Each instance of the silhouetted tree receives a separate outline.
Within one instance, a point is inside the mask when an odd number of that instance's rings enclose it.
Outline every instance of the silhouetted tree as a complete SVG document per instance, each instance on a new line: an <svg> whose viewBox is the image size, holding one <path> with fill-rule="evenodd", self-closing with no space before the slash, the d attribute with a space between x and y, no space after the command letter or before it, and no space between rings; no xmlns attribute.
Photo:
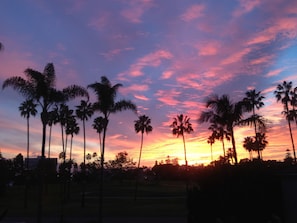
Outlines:
<svg viewBox="0 0 297 223"><path fill-rule="evenodd" d="M131 110L136 112L136 105L130 101L125 100L115 101L116 99L118 89L123 85L121 84L116 84L112 86L108 78L104 76L101 77L101 82L98 82L88 85L88 88L91 88L95 93L97 97L97 101L94 104L93 108L97 111L101 112L105 121L105 125L103 129L102 148L100 160L101 162L101 182L99 208L100 206L99 213L99 221L102 222L102 206L103 174L104 159L105 147L105 143L106 133L109 121L110 114L118 112L125 110Z"/></svg>
<svg viewBox="0 0 297 223"><path fill-rule="evenodd" d="M29 166L29 148L30 144L29 135L29 122L30 116L35 116L37 114L37 110L36 108L37 104L34 103L32 99L30 100L25 100L24 103L23 101L19 107L19 111L21 112L21 116L25 118L26 118L27 122L27 158L26 167L28 170Z"/></svg>
<svg viewBox="0 0 297 223"><path fill-rule="evenodd" d="M289 128L290 136L293 150L294 160L295 165L296 163L296 157L294 141L292 133L291 125L292 117L288 114L290 114L289 109L289 104L291 103L291 99L290 94L292 91L292 82L288 82L284 81L283 82L282 84L278 84L277 89L274 93L277 100L277 101L281 101L284 107L284 111L282 112L285 116L287 120Z"/></svg>
<svg viewBox="0 0 297 223"><path fill-rule="evenodd" d="M242 100L243 106L247 112L252 112L251 116L243 120L241 120L240 124L247 125L253 125L255 134L255 140L257 140L257 133L262 133L266 131L266 127L265 122L262 117L255 112L256 108L258 111L262 106L263 108L264 104L262 100L265 98L261 93L260 91L256 93L255 89L246 92L246 97ZM258 151L258 158L260 158L260 148L255 148L253 149ZM255 143L255 147L259 144Z"/></svg>
<svg viewBox="0 0 297 223"><path fill-rule="evenodd" d="M82 119L83 127L83 137L84 141L83 160L83 175L85 175L85 171L86 161L85 163L86 157L86 139L85 122L93 115L94 111L92 107L92 104L87 101L83 100L81 100L81 102L79 106L76 106L76 115L81 121ZM84 207L85 205L85 180L83 188L81 206Z"/></svg>
<svg viewBox="0 0 297 223"><path fill-rule="evenodd" d="M71 116L71 118L70 116L66 123L66 133L67 135L71 135L70 147L69 160L72 160L72 148L73 138L74 134L78 134L80 129L77 122L75 118L75 116Z"/></svg>
<svg viewBox="0 0 297 223"><path fill-rule="evenodd" d="M58 113L58 109L56 106L53 110L48 113L48 121L49 129L48 150L48 158L50 158L51 150L50 152L51 145L51 141L52 129L52 125L58 123L59 120L57 119L59 118Z"/></svg>
<svg viewBox="0 0 297 223"><path fill-rule="evenodd" d="M252 153L253 152L255 148L254 147L254 141L252 137L248 136L249 137L245 137L243 143L243 147L249 152L250 160L254 159L253 158Z"/></svg>
<svg viewBox="0 0 297 223"><path fill-rule="evenodd" d="M177 137L182 136L184 148L184 151L185 165L188 166L187 158L186 153L186 149L185 138L184 134L187 133L189 134L194 131L190 122L190 118L187 116L183 116L185 115L182 114L178 115L173 119L173 123L169 126L173 129L172 130L173 135L177 135Z"/></svg>
<svg viewBox="0 0 297 223"><path fill-rule="evenodd" d="M102 145L101 134L103 130L106 125L106 120L102 117L101 116L96 118L95 118L92 127L93 125L93 127L96 131L98 134L99 138L100 154L102 154Z"/></svg>
<svg viewBox="0 0 297 223"><path fill-rule="evenodd" d="M88 93L85 89L81 87L76 85L72 85L63 89L64 90L60 91L55 88L56 76L54 66L52 63L48 63L45 67L43 73L29 68L25 70L26 79L19 76L14 76L7 79L3 82L2 88L11 87L25 97L30 100L31 99L38 104L41 108L42 134L41 156L45 158L45 148L46 130L46 126L48 123L48 115L50 107L54 104L58 102L64 102L74 98L78 96L88 97Z"/></svg>
<svg viewBox="0 0 297 223"><path fill-rule="evenodd" d="M212 136L213 134L214 138L220 140L222 143L223 154L224 158L226 156L225 147L224 139L226 138L229 142L230 140L230 133L224 129L224 126L223 126L218 123L212 123L208 129L212 131Z"/></svg>
<svg viewBox="0 0 297 223"><path fill-rule="evenodd" d="M93 115L94 111L92 107L92 104L84 100L81 100L81 102L79 106L76 106L76 116L81 120L82 120L83 125L83 129L84 145L84 164L85 166L86 152L86 143L85 126L85 122Z"/></svg>
<svg viewBox="0 0 297 223"><path fill-rule="evenodd" d="M231 102L228 95L223 95L220 97L217 95L213 95L208 98L206 102L206 107L210 110L202 112L199 118L199 122L204 122L217 123L225 128L228 133L229 134L230 134L233 150L232 148L235 161L236 165L238 163L237 156L235 140L234 133L234 126L238 124L238 123L242 118L242 103L239 102L235 103Z"/></svg>
<svg viewBox="0 0 297 223"><path fill-rule="evenodd" d="M211 163L213 160L213 153L212 146L215 142L215 136L213 133L212 135L208 137L207 142L209 145L210 143L211 153Z"/></svg>
<svg viewBox="0 0 297 223"><path fill-rule="evenodd" d="M138 120L134 121L134 126L136 133L142 132L141 133L141 140L140 151L139 156L137 169L139 170L140 166L141 157L143 144L143 137L144 133L149 134L147 133L152 132L153 128L151 125L151 120L148 116L144 115L138 117ZM137 196L138 181L138 178L136 179L135 194L135 200Z"/></svg>
<svg viewBox="0 0 297 223"><path fill-rule="evenodd" d="M29 68L25 70L26 80L22 77L18 76L14 76L7 79L3 82L2 89L7 87L11 87L27 99L31 99L38 104L41 108L42 135L41 154L42 159L41 162L41 169L43 169L45 154L46 128L48 121L48 115L50 107L54 104L60 102L64 102L74 98L78 96L84 96L88 97L88 93L85 89L81 87L76 85L72 85L67 87L60 91L55 88L56 80L56 76L54 66L52 63L48 63L45 67L43 73ZM41 223L42 209L42 203L43 183L44 177L43 174L40 178L40 185L38 207L38 212L37 221Z"/></svg>

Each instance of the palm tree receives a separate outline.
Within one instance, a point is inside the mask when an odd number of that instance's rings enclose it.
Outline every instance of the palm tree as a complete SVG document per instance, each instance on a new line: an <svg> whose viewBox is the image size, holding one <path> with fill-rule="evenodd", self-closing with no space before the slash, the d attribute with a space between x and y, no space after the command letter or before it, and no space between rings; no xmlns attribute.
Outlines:
<svg viewBox="0 0 297 223"><path fill-rule="evenodd" d="M243 147L249 152L250 160L254 159L253 158L252 153L254 149L254 141L253 137L247 136L249 137L245 137L243 143Z"/></svg>
<svg viewBox="0 0 297 223"><path fill-rule="evenodd" d="M100 180L101 180L100 186L99 215L99 220L102 221L102 203L103 181L104 156L105 150L105 143L106 133L109 121L110 114L118 112L125 110L131 110L136 112L136 105L130 101L126 100L115 101L117 95L118 89L123 85L118 83L119 84L112 85L108 78L104 76L101 77L101 82L96 82L87 86L91 88L95 93L97 97L97 101L94 104L94 109L102 113L105 121L105 124L103 129L102 146L100 161L101 163L101 176Z"/></svg>
<svg viewBox="0 0 297 223"><path fill-rule="evenodd" d="M83 132L84 144L83 163L83 173L85 176L86 160L86 137L85 122L93 115L94 111L92 105L92 104L87 101L83 100L81 100L81 102L79 106L76 106L76 115L81 121L82 119L83 127ZM85 181L83 184L83 190L82 194L81 207L84 207L85 205Z"/></svg>
<svg viewBox="0 0 297 223"><path fill-rule="evenodd" d="M84 145L84 159L83 161L85 166L86 152L86 141L85 126L85 122L93 115L94 111L92 107L92 104L87 101L83 100L81 100L81 102L79 106L76 106L76 116L82 121L83 125L83 129Z"/></svg>
<svg viewBox="0 0 297 223"><path fill-rule="evenodd" d="M26 78L25 80L23 77L18 76L14 76L9 78L4 81L2 85L2 89L7 87L11 87L27 99L31 99L35 102L41 107L41 111L40 115L42 124L42 133L41 156L41 166L44 166L45 152L46 128L48 121L48 115L50 107L54 104L58 102L64 102L74 98L78 96L84 96L88 97L88 93L85 89L81 87L76 85L72 85L67 87L60 91L55 88L56 76L54 66L52 63L48 63L42 72L37 71L30 68L28 68L24 71ZM40 180L39 191L38 211L37 222L41 222L42 210L42 198L43 188L44 174L41 174Z"/></svg>
<svg viewBox="0 0 297 223"><path fill-rule="evenodd" d="M105 125L106 125L106 120L102 117L101 116L96 118L95 118L92 125L94 129L95 129L99 136L99 141L100 151L100 155L102 152L102 145L101 134L103 130Z"/></svg>
<svg viewBox="0 0 297 223"><path fill-rule="evenodd" d="M58 121L60 124L61 129L62 143L62 150L64 153L65 154L64 161L65 162L67 154L66 150L67 150L67 139L68 134L66 132L68 122L70 122L73 117L73 110L69 109L69 108L65 103L61 103L59 107L57 107L58 115ZM66 138L64 141L64 131L66 134Z"/></svg>
<svg viewBox="0 0 297 223"><path fill-rule="evenodd" d="M213 134L209 136L207 140L207 143L210 144L211 150L211 161L213 161L213 155L212 146L215 142L215 134Z"/></svg>
<svg viewBox="0 0 297 223"><path fill-rule="evenodd" d="M283 83L277 85L277 90L274 91L275 96L277 100L277 102L281 101L284 106L284 111L281 113L285 114L288 123L290 135L293 151L294 158L294 162L295 164L297 163L296 158L295 148L294 141L292 133L291 122L292 120L290 115L289 114L289 105L291 102L290 92L292 92L292 82L289 82L283 81Z"/></svg>
<svg viewBox="0 0 297 223"><path fill-rule="evenodd" d="M50 153L51 141L52 129L52 125L58 123L59 119L58 121L59 116L58 113L58 109L56 106L53 110L48 113L48 123L49 129L48 150L48 158L50 158Z"/></svg>
<svg viewBox="0 0 297 223"><path fill-rule="evenodd" d="M260 151L259 159L260 157L262 160L262 152L266 147L268 143L267 139L266 141L266 137L265 133L257 133L255 139L255 140L257 151Z"/></svg>
<svg viewBox="0 0 297 223"><path fill-rule="evenodd" d="M222 142L223 156L224 157L226 157L225 145L224 141L225 137L229 142L230 140L230 135L224 128L224 126L223 126L218 123L212 123L208 129L212 131L212 135L214 135L215 139L217 139L221 141Z"/></svg>
<svg viewBox="0 0 297 223"><path fill-rule="evenodd" d="M27 119L27 160L26 167L28 170L29 166L29 143L30 145L29 138L29 122L30 116L36 116L37 112L36 106L38 105L34 103L32 99L30 100L25 100L24 103L23 101L19 107L19 111L21 112L21 116L22 116Z"/></svg>
<svg viewBox="0 0 297 223"><path fill-rule="evenodd" d="M265 122L262 117L255 112L256 108L258 111L262 106L263 108L264 104L262 100L265 98L261 93L262 92L256 92L254 88L253 90L246 91L246 97L242 100L243 106L247 112L252 112L252 115L246 119L241 121L241 123L245 125L249 125L249 124L253 125L255 134L255 139L257 139L256 135L257 135L258 132L265 132L266 128ZM260 159L260 148L258 148L258 156ZM258 125L258 129L257 131L257 127Z"/></svg>
<svg viewBox="0 0 297 223"><path fill-rule="evenodd" d="M169 126L173 129L172 130L173 135L177 135L177 137L182 136L184 148L184 154L186 168L188 165L186 153L186 149L185 138L184 134L187 133L189 134L194 131L190 122L190 118L187 116L183 116L185 115L182 114L178 115L173 119L173 123Z"/></svg>
<svg viewBox="0 0 297 223"><path fill-rule="evenodd" d="M223 95L220 97L217 95L212 95L207 99L206 103L206 107L211 110L202 112L199 118L199 121L202 122L218 123L225 128L228 133L229 134L230 134L232 145L232 151L235 161L236 165L238 163L237 158L236 146L235 142L234 131L234 126L238 124L242 117L242 103L238 102L239 103L234 103L230 100L228 95Z"/></svg>
<svg viewBox="0 0 297 223"><path fill-rule="evenodd" d="M290 92L291 98L292 111L291 109L290 112L290 116L294 121L295 119L296 126L297 124L297 112L296 108L297 104L297 87L296 87Z"/></svg>
<svg viewBox="0 0 297 223"><path fill-rule="evenodd" d="M134 126L136 133L142 132L141 133L141 142L139 158L138 163L138 170L140 166L141 155L142 153L143 141L143 137L144 133L149 134L147 133L152 132L153 128L151 125L151 120L148 116L144 115L140 116L139 116L138 120L134 121Z"/></svg>
<svg viewBox="0 0 297 223"><path fill-rule="evenodd" d="M72 158L72 148L73 138L74 134L78 134L80 129L77 122L75 118L75 116L71 116L68 120L66 124L66 133L67 135L71 135L70 146L69 159L71 162Z"/></svg>
<svg viewBox="0 0 297 223"><path fill-rule="evenodd" d="M140 166L141 157L143 144L143 137L144 133L149 134L147 133L152 132L153 128L151 125L151 120L148 116L144 115L138 117L138 120L134 121L134 126L136 133L142 132L141 133L141 141L139 157L137 169L139 170ZM135 198L136 200L138 184L138 179L136 181L135 194Z"/></svg>
<svg viewBox="0 0 297 223"><path fill-rule="evenodd" d="M1 52L4 48L4 45L0 42L0 50Z"/></svg>
<svg viewBox="0 0 297 223"><path fill-rule="evenodd" d="M30 100L31 99L38 104L41 108L42 135L41 157L45 158L45 148L46 130L46 126L48 123L48 115L50 107L54 104L58 102L64 102L74 98L78 96L88 97L88 93L85 89L81 87L76 85L72 85L65 88L62 91L55 89L56 77L54 66L52 63L48 63L45 67L43 73L29 68L24 71L27 79L19 76L14 76L7 79L3 82L2 88L11 87L25 97Z"/></svg>

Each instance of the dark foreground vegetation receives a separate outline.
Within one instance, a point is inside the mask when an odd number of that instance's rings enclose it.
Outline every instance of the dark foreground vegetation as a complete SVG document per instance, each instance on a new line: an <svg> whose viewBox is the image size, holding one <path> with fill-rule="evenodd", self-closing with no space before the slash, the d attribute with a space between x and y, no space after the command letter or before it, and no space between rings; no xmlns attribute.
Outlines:
<svg viewBox="0 0 297 223"><path fill-rule="evenodd" d="M140 171L136 168L113 168L109 167L104 169L104 188L102 212L103 217L186 217L189 223L236 222L257 222L261 223L272 222L296 222L295 205L297 201L296 197L296 166L290 163L283 162L255 160L234 165L217 163L206 167L183 166L175 165L171 163L155 165L152 169L147 168ZM48 172L43 189L42 198L43 209L42 214L42 219L51 219L55 222L71 222L71 219L81 219L80 222L98 222L100 177L99 170L88 171L85 175L80 171L75 173L63 172L60 167L59 172ZM20 171L17 160L10 161L3 158L0 162L1 166L1 191L0 212L2 220L13 218L28 222L37 218L39 199L38 170ZM137 196L135 196L135 185L136 181L138 185ZM83 192L85 204L83 208L81 204Z"/></svg>

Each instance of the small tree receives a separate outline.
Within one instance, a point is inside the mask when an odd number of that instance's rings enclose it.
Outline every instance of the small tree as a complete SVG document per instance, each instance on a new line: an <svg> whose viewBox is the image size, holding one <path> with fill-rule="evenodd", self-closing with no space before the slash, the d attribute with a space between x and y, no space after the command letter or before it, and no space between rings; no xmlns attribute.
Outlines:
<svg viewBox="0 0 297 223"><path fill-rule="evenodd" d="M189 134L194 131L190 122L190 118L187 116L185 116L182 114L178 115L174 118L173 123L169 126L173 129L172 130L173 135L177 135L177 137L182 136L184 147L184 153L185 161L185 165L188 166L187 158L186 153L186 149L185 138L184 134L187 133Z"/></svg>

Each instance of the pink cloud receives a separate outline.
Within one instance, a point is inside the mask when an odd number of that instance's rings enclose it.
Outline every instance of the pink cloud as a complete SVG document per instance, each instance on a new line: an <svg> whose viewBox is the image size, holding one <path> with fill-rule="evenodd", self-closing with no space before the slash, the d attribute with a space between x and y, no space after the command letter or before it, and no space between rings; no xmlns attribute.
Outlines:
<svg viewBox="0 0 297 223"><path fill-rule="evenodd" d="M130 0L129 3L129 8L122 10L121 15L125 18L132 23L142 23L141 18L144 13L154 5L152 0Z"/></svg>
<svg viewBox="0 0 297 223"><path fill-rule="evenodd" d="M189 22L195 19L203 16L204 15L203 11L204 13L205 6L201 4L196 4L198 5L193 5L187 9L185 13L181 15L181 19L186 22Z"/></svg>
<svg viewBox="0 0 297 223"><path fill-rule="evenodd" d="M148 101L150 99L148 98L147 97L143 95L139 95L135 94L134 97L137 99L144 101Z"/></svg>
<svg viewBox="0 0 297 223"><path fill-rule="evenodd" d="M110 60L117 55L121 54L120 53L133 50L135 48L130 47L126 47L126 48L119 49L118 47L118 49L114 49L109 51L105 53L101 53L101 55L102 55L108 60Z"/></svg>
<svg viewBox="0 0 297 223"><path fill-rule="evenodd" d="M292 39L296 38L297 36L297 25L296 18L287 17L285 18L281 18L277 20L272 22L267 28L260 32L254 35L247 43L249 45L255 44L266 43L275 40L277 37L277 35L281 35L287 38Z"/></svg>
<svg viewBox="0 0 297 223"><path fill-rule="evenodd" d="M260 5L262 1L260 0L240 0L240 8L238 8L235 12L234 10L233 16L237 17L250 12L255 8Z"/></svg>
<svg viewBox="0 0 297 223"><path fill-rule="evenodd" d="M272 60L274 56L272 55L268 55L270 56L266 56L260 57L256 59L251 60L250 63L250 64L255 65L266 63L268 63Z"/></svg>
<svg viewBox="0 0 297 223"><path fill-rule="evenodd" d="M201 56L205 56L216 55L218 53L219 47L219 43L215 41L208 41L197 45L197 48L199 52L200 57Z"/></svg>
<svg viewBox="0 0 297 223"><path fill-rule="evenodd" d="M244 56L248 54L251 50L252 49L246 48L238 52L236 52L222 61L221 64L224 65L230 64L238 62L240 62Z"/></svg>
<svg viewBox="0 0 297 223"><path fill-rule="evenodd" d="M121 88L120 89L120 93L124 94L122 95L127 95L128 93L139 92L143 92L148 90L149 88L150 87L146 84L134 84L129 86L125 86Z"/></svg>
<svg viewBox="0 0 297 223"><path fill-rule="evenodd" d="M170 59L174 56L168 51L164 50L158 50L143 57L139 59L138 59L136 63L131 65L129 71L126 72L128 75L136 77L138 76L142 76L143 74L142 69L147 66L154 67L158 67L161 63L163 59Z"/></svg>
<svg viewBox="0 0 297 223"><path fill-rule="evenodd" d="M183 84L181 84L183 88L193 88L199 90L199 89L203 89L203 85L202 87L201 82L199 79L200 75L199 74L191 73L189 74L185 74L178 77L177 78L177 82Z"/></svg>
<svg viewBox="0 0 297 223"><path fill-rule="evenodd" d="M171 70L166 70L168 71L164 71L162 74L161 79L168 79L172 77L170 76L172 76L174 72Z"/></svg>
<svg viewBox="0 0 297 223"><path fill-rule="evenodd" d="M158 100L166 105L173 106L177 105L180 102L175 97L179 96L181 93L181 92L174 90L176 89L172 89L168 91L162 90L158 90L156 94L154 95L157 97L157 101Z"/></svg>

